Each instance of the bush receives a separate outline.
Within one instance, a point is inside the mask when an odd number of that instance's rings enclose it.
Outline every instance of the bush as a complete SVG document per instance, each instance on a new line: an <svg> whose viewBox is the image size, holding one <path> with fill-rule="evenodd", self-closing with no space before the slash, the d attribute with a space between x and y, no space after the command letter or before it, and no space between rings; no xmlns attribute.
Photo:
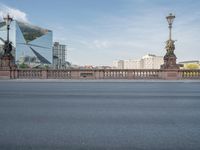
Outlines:
<svg viewBox="0 0 200 150"><path fill-rule="evenodd" d="M19 64L19 68L24 69L29 68L29 66L27 64L23 63L21 64Z"/></svg>

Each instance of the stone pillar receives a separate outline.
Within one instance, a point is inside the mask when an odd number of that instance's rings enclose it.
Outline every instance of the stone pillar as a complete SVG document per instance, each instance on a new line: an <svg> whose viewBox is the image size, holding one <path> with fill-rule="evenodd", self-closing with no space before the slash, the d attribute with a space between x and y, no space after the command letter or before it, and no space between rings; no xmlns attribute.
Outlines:
<svg viewBox="0 0 200 150"><path fill-rule="evenodd" d="M71 70L71 79L80 79L80 74L79 76L80 72L79 70Z"/></svg>
<svg viewBox="0 0 200 150"><path fill-rule="evenodd" d="M98 70L98 79L104 79L104 70Z"/></svg>
<svg viewBox="0 0 200 150"><path fill-rule="evenodd" d="M8 69L12 68L16 68L15 61L14 57L10 55L11 56L2 56L1 59L1 63L0 68L3 69L7 69L10 68Z"/></svg>
<svg viewBox="0 0 200 150"><path fill-rule="evenodd" d="M1 57L0 72L0 78L7 79L13 79L15 78L15 74L16 66L14 62L14 57L11 55L7 55L9 56L3 56Z"/></svg>
<svg viewBox="0 0 200 150"><path fill-rule="evenodd" d="M128 70L127 73L127 79L133 79L133 75L131 70Z"/></svg>
<svg viewBox="0 0 200 150"><path fill-rule="evenodd" d="M47 79L48 78L47 74L48 70L42 70L42 79Z"/></svg>
<svg viewBox="0 0 200 150"><path fill-rule="evenodd" d="M10 72L10 70L0 70L0 79L11 79Z"/></svg>
<svg viewBox="0 0 200 150"><path fill-rule="evenodd" d="M100 79L100 70L95 70L94 73L94 78L96 79Z"/></svg>
<svg viewBox="0 0 200 150"><path fill-rule="evenodd" d="M159 77L160 75L161 79L168 80L180 80L181 78L181 73L177 70L179 69L175 70L166 70L168 69L164 70L161 71Z"/></svg>

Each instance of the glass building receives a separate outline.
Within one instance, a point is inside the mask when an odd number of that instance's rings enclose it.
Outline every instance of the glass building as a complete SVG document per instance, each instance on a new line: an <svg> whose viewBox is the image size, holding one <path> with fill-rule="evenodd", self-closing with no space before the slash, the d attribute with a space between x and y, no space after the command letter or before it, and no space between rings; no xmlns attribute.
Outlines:
<svg viewBox="0 0 200 150"><path fill-rule="evenodd" d="M10 26L10 41L11 41L13 45L13 49L12 53L15 58L16 64L20 64L24 63L30 66L31 67L35 67L47 65L51 65L53 60L52 55L52 44L53 46L52 37L52 31L35 26L31 25L27 23L20 22L15 20L14 22L13 20ZM6 33L6 26L5 22L1 22L0 25L0 36L2 39L6 39L7 34ZM0 45L4 45L2 41L0 41ZM0 54L2 54L2 49L0 49Z"/></svg>

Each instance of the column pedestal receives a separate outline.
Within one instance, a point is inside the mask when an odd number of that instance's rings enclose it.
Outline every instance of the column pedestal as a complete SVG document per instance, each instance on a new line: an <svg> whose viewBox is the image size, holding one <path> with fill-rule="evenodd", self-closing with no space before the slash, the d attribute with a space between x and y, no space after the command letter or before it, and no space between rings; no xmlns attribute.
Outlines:
<svg viewBox="0 0 200 150"><path fill-rule="evenodd" d="M0 72L0 78L3 79L14 79L16 75L16 68L17 68L15 64L15 60L13 56L7 55L9 56L3 56L1 57Z"/></svg>
<svg viewBox="0 0 200 150"><path fill-rule="evenodd" d="M15 61L14 57L10 55L6 56L2 56L1 59L1 63L0 68L3 69L7 69L16 68Z"/></svg>
<svg viewBox="0 0 200 150"><path fill-rule="evenodd" d="M164 63L165 64L161 65L161 69L178 69L181 67L177 64L176 63L176 56L165 56L164 59Z"/></svg>

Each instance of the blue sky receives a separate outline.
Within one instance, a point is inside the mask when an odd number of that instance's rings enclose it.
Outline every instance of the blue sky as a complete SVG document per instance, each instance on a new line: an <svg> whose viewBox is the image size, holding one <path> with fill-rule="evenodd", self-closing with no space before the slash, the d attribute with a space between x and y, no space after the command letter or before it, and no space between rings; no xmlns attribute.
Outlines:
<svg viewBox="0 0 200 150"><path fill-rule="evenodd" d="M58 41L64 44L68 45L68 55L67 57L70 62L81 65L111 65L113 60L126 59L136 59L146 54L150 53L158 55L164 55L165 53L164 47L168 36L168 28L165 16L172 12L176 15L173 31L173 39L177 40L175 52L178 58L178 61L191 60L200 60L200 1L196 0L114 0L59 0L55 1L45 0L0 0L0 16L5 12L5 7L12 12L17 18L30 23L53 30L54 36L54 41Z"/></svg>

